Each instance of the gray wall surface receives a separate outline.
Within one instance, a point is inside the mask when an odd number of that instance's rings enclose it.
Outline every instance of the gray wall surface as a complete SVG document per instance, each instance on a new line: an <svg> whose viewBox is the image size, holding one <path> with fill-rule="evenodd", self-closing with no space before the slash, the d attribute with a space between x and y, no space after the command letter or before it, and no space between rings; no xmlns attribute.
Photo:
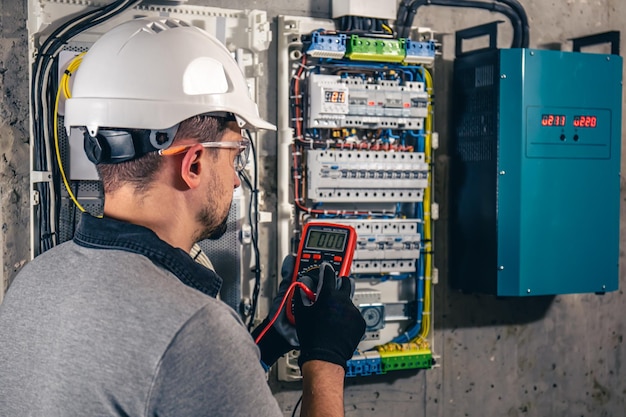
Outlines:
<svg viewBox="0 0 626 417"><path fill-rule="evenodd" d="M624 318L626 314L624 247L620 253L620 290L600 296L592 294L516 299L499 299L489 296L460 294L450 289L447 282L446 206L447 174L446 138L449 130L451 66L454 51L453 34L456 30L499 19L503 20L499 45L507 48L511 38L506 17L485 11L428 6L419 10L414 24L430 27L442 35L443 53L435 71L436 115L435 128L440 132L442 144L437 156L437 199L441 207L441 218L437 224L436 263L440 270L439 284L435 287L434 350L440 357L437 367L429 371L394 373L382 377L346 382L346 416L431 416L448 417L481 416L489 417L554 416L573 417L626 416L626 381L621 366L626 354ZM0 83L3 93L0 99L0 209L2 226L0 249L4 275L8 283L28 257L28 89L26 1L0 0ZM626 4L620 0L523 0L530 23L531 47L572 49L568 39L608 30L626 30ZM330 18L330 0L190 0L188 4L239 9L267 9L273 25L274 39L267 58L267 94L262 94L261 111L275 120L275 95L276 16L281 15L305 15ZM271 378L270 383L286 415L290 415L299 395L300 385L280 383ZM272 210L272 163L276 157L271 134L264 142L266 177L262 182L268 194L265 210ZM622 204L621 236L626 236L626 206ZM626 200L626 182L622 178L622 197ZM594 88L591 74L588 87ZM589 213L591 223L595 213Z"/></svg>
<svg viewBox="0 0 626 417"><path fill-rule="evenodd" d="M29 251L29 136L28 76L26 15L27 11L26 1L0 0L0 85L2 92L0 99L0 255L3 277L0 281L6 287L19 268L30 258ZM0 284L0 302L4 293Z"/></svg>

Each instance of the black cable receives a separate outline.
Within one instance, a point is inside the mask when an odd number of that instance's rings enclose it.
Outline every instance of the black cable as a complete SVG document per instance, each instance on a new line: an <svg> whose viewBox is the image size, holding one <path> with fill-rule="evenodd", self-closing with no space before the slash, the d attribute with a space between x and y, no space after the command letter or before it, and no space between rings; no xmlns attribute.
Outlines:
<svg viewBox="0 0 626 417"><path fill-rule="evenodd" d="M302 393L296 403L292 412L291 417L295 417L296 415L297 410L301 404L303 398Z"/></svg>
<svg viewBox="0 0 626 417"><path fill-rule="evenodd" d="M522 26L522 33L521 48L528 48L530 39L529 30L529 24L528 17L522 5L516 0L495 0L507 5L517 13L521 22Z"/></svg>
<svg viewBox="0 0 626 417"><path fill-rule="evenodd" d="M31 89L34 143L34 170L45 171L51 168L47 166L47 162L48 156L46 150L45 136L44 132L50 130L43 119L44 115L44 109L43 102L52 103L54 99L50 89L44 89L44 83L50 84L50 80L45 80L44 77L56 51L52 54L49 52L50 46L61 32L70 24L74 21L80 19L80 16L57 29L49 36L41 47L35 61ZM51 246L48 240L51 235L51 231L49 226L50 218L50 204L48 198L48 185L42 185L39 189L41 210L38 211L39 215L38 220L40 224L40 244L39 248L40 252L48 249ZM47 114L49 116L51 112L49 105Z"/></svg>
<svg viewBox="0 0 626 417"><path fill-rule="evenodd" d="M37 55L33 64L33 76L31 82L31 109L33 129L33 163L35 171L51 171L53 176L58 176L57 168L52 157L47 153L46 132L48 133L47 139L52 137L57 126L51 126L50 120L54 119L54 81L56 72L52 71L52 67L57 55L70 38L110 18L139 3L142 0L121 0L75 17L64 23L52 32L38 49ZM58 226L58 213L50 213L50 188L46 187L37 187L40 192L40 201L41 209L36 211L37 221L40 225L40 250L48 250L54 243L54 238L50 227L51 220ZM49 157L53 166L49 167L47 162ZM47 109L43 103L48 103ZM54 192L56 197L59 192Z"/></svg>
<svg viewBox="0 0 626 417"><path fill-rule="evenodd" d="M258 306L258 300L260 292L260 280L261 276L260 261L260 253L258 245L258 231L259 227L258 216L258 176L258 162L256 148L249 131L245 131L250 139L250 145L254 162L253 180L254 184L250 181L244 173L240 173L240 177L244 178L244 181L251 191L251 195L249 204L248 215L251 228L251 237L255 259L255 270L254 268L255 277L250 317L248 323L248 330L252 329ZM252 214L254 211L254 219Z"/></svg>
<svg viewBox="0 0 626 417"><path fill-rule="evenodd" d="M410 5L411 1L409 0L402 0L399 7L397 12L396 23L396 33L397 31L399 35L399 37L403 27L404 27L404 23L408 21L407 18L408 9Z"/></svg>
<svg viewBox="0 0 626 417"><path fill-rule="evenodd" d="M485 2L468 0L414 0L411 4L407 13L407 19L399 31L398 37L407 37L414 18L418 8L424 5L428 5L452 7L459 7L483 9L503 14L509 19L513 27L513 38L511 47L516 48L523 47L523 27L521 19L513 9L507 5L501 5L493 2L489 3Z"/></svg>
<svg viewBox="0 0 626 417"><path fill-rule="evenodd" d="M511 44L511 48L520 48L523 44L523 33L521 20L514 10L508 6L504 6L496 3L484 3L479 1L467 0L433 0L432 3L434 5L451 6L483 9L504 14L509 20L513 28L513 38Z"/></svg>

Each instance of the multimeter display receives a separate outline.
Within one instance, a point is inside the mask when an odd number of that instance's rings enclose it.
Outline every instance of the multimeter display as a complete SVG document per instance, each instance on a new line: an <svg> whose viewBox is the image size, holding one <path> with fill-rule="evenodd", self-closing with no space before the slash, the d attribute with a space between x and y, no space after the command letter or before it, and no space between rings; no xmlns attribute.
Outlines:
<svg viewBox="0 0 626 417"><path fill-rule="evenodd" d="M311 230L308 234L304 248L307 249L314 249L334 251L340 252L345 250L347 232L337 232L317 230Z"/></svg>

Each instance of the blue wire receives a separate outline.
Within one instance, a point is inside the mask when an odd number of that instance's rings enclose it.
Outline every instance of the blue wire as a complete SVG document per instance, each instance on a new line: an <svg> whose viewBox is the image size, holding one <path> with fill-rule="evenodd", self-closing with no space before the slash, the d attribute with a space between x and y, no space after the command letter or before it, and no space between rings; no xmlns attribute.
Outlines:
<svg viewBox="0 0 626 417"><path fill-rule="evenodd" d="M391 129L387 129L386 132L387 136L390 138L398 139L401 136L397 135L393 135L392 131Z"/></svg>
<svg viewBox="0 0 626 417"><path fill-rule="evenodd" d="M424 77L423 72L425 69L421 66L407 66L390 63L370 63L364 64L351 61L343 61L330 58L323 58L319 61L325 65L330 66L339 66L374 70L383 69L386 71L393 70L404 73L409 79L406 81L415 81L424 82Z"/></svg>
<svg viewBox="0 0 626 417"><path fill-rule="evenodd" d="M414 326L392 340L393 343L406 343L413 339L418 335L422 325L423 317L425 282L425 263L422 255L417 262L416 293L416 322ZM416 203L416 218L423 220L423 202ZM421 220L418 224L418 231L422 237L423 235L423 223Z"/></svg>

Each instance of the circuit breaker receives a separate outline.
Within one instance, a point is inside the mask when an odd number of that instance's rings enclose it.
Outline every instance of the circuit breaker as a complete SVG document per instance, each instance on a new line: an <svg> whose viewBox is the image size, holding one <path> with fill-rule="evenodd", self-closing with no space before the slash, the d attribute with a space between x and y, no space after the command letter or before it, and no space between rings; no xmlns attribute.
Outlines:
<svg viewBox="0 0 626 417"><path fill-rule="evenodd" d="M489 49L462 54L458 48L454 68L455 134L453 148L451 180L450 265L452 286L464 291L488 293L503 296L523 296L612 291L618 288L622 67L622 59L619 55L528 49ZM495 37L495 24L457 33L457 46L465 38L485 34Z"/></svg>

